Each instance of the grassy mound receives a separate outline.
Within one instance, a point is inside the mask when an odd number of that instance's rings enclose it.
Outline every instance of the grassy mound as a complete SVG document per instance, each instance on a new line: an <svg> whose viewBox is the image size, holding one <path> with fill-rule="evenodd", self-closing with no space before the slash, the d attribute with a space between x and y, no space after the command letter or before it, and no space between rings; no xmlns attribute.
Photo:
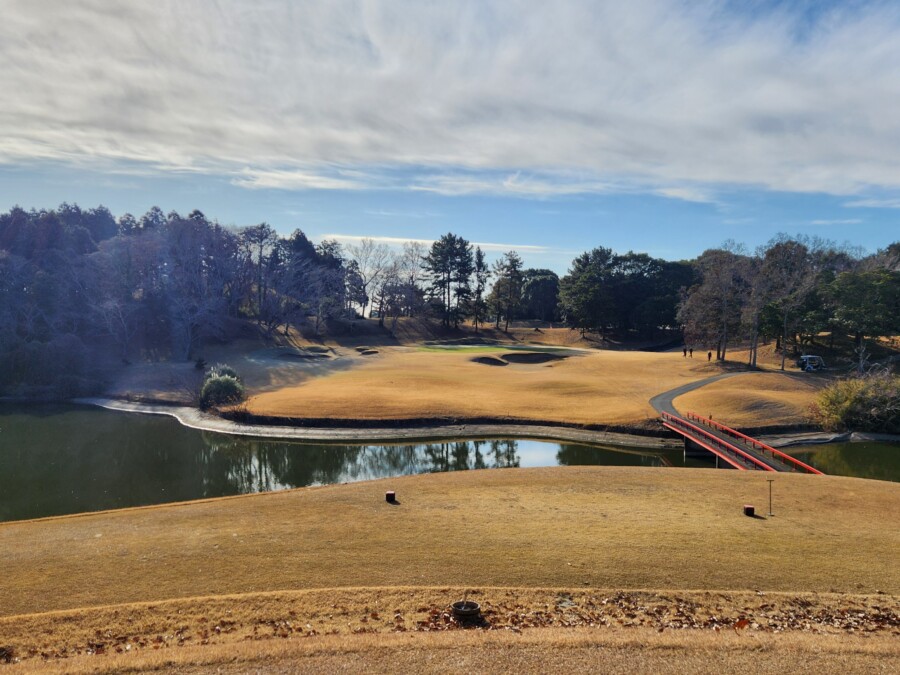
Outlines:
<svg viewBox="0 0 900 675"><path fill-rule="evenodd" d="M409 350L405 348L384 347L378 359L363 361L353 368L327 373L320 377L251 397L247 404L249 413L272 417L399 420L437 418L487 418L548 421L567 424L614 425L638 426L656 417L648 399L659 393L710 375L704 363L683 359L680 354L629 352L582 352L576 357L548 361L545 368L496 368L487 379L483 363L471 361L476 356L520 355L516 350L470 347L459 349ZM543 359L543 354L527 358Z"/></svg>
<svg viewBox="0 0 900 675"><path fill-rule="evenodd" d="M3 602L0 606L0 646L26 661L20 667L47 668L46 659L66 658L66 669L174 668L176 664L244 664L233 670L276 667L290 644L321 645L334 661L305 661L305 665L369 664L397 635L419 635L409 649L419 655L457 647L473 632L457 633L441 648L441 635L456 628L445 612L448 604L464 595L481 603L486 623L499 630L478 633L481 653L510 665L506 653L520 650L523 631L536 626L534 664L581 664L582 652L568 662L561 644L588 629L591 644L618 640L616 630L628 630L621 658L632 666L645 656L640 645L667 636L666 664L690 665L690 646L710 635L695 657L743 665L727 641L746 630L756 672L762 657L773 659L773 673L808 666L819 652L831 655L827 662L848 667L859 662L839 660L853 634L866 634L866 652L880 668L898 659L894 634L900 613L900 532L888 525L900 518L900 485L831 476L779 475L775 483L775 518L753 519L741 515L743 503L764 504L769 492L763 475L715 470L578 467L436 474L0 525L0 569L4 570ZM384 489L397 490L400 506L384 502ZM786 631L802 633L778 649ZM515 649L496 641L515 634ZM412 667L421 661L394 654Z"/></svg>
<svg viewBox="0 0 900 675"><path fill-rule="evenodd" d="M299 490L0 525L0 569L4 569L4 591L0 614L17 614L128 602L266 591L354 586L477 586L706 589L900 593L900 530L885 526L900 519L900 484L829 476L778 475L774 487L775 519L759 520L742 516L743 503L767 504L768 483L753 473L692 469L647 469L627 467L567 467L436 474ZM401 506L385 504L384 490L395 489Z"/></svg>
<svg viewBox="0 0 900 675"><path fill-rule="evenodd" d="M823 378L770 372L766 373L751 373L709 384L699 389L676 398L673 403L679 411L692 411L705 416L712 413L713 418L733 427L786 426L811 422L810 409L819 392L826 382Z"/></svg>

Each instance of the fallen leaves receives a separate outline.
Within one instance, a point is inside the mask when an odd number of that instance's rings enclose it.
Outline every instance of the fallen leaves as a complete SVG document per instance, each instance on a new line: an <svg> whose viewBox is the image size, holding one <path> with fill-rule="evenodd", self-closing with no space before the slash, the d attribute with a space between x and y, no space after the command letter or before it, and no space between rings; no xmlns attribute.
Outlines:
<svg viewBox="0 0 900 675"><path fill-rule="evenodd" d="M468 629L515 632L544 627L647 628L661 632L671 630L699 630L771 633L794 631L828 634L870 634L880 632L900 636L900 602L893 596L851 596L744 593L702 593L635 591L605 592L575 589L563 591L488 589L476 592L482 613L475 621L461 621L454 616L447 598L454 594L449 588L433 593L428 591L382 592L372 604L288 604L250 612L236 605L221 604L215 613L204 611L189 617L178 612L161 613L147 607L148 620L138 626L111 614L108 628L71 633L64 639L50 625L18 640L5 640L0 649L0 663L12 663L31 658L50 660L80 655L98 656L237 641L306 638L330 634L362 634L447 631Z"/></svg>

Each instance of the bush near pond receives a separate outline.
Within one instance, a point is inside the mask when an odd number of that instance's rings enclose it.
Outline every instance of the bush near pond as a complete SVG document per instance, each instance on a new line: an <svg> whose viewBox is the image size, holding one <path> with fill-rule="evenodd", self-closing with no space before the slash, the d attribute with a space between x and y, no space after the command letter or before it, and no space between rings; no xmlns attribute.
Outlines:
<svg viewBox="0 0 900 675"><path fill-rule="evenodd" d="M215 406L237 403L245 398L245 389L238 374L232 367L225 364L217 364L210 369L205 379L200 392L200 407L204 409Z"/></svg>
<svg viewBox="0 0 900 675"><path fill-rule="evenodd" d="M833 383L822 391L813 409L814 415L824 428L835 431L844 431L849 430L888 433L900 433L900 375L881 374L843 380Z"/></svg>
<svg viewBox="0 0 900 675"><path fill-rule="evenodd" d="M227 364L217 363L210 370L207 379L222 376L228 376L234 378L239 382L243 381L234 368Z"/></svg>

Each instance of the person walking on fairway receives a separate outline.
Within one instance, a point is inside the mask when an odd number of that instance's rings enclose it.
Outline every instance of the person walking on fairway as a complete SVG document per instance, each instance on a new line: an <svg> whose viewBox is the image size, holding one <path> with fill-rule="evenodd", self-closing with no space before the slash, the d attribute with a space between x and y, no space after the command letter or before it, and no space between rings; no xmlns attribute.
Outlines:
<svg viewBox="0 0 900 675"><path fill-rule="evenodd" d="M711 361L712 356L712 352L710 350L708 353L708 362Z"/></svg>
<svg viewBox="0 0 900 675"><path fill-rule="evenodd" d="M687 349L685 346L683 349L683 357L686 358L687 356Z"/></svg>
<svg viewBox="0 0 900 675"><path fill-rule="evenodd" d="M689 357L692 358L693 358L693 348L691 348L687 351L689 351Z"/></svg>

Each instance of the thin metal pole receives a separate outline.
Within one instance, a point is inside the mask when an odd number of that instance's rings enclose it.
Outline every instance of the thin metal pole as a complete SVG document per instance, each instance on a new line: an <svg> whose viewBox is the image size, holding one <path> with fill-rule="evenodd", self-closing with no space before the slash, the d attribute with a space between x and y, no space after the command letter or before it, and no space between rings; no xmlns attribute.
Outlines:
<svg viewBox="0 0 900 675"><path fill-rule="evenodd" d="M773 516L772 507L772 484L775 479L767 479L769 486L769 509L768 516Z"/></svg>

